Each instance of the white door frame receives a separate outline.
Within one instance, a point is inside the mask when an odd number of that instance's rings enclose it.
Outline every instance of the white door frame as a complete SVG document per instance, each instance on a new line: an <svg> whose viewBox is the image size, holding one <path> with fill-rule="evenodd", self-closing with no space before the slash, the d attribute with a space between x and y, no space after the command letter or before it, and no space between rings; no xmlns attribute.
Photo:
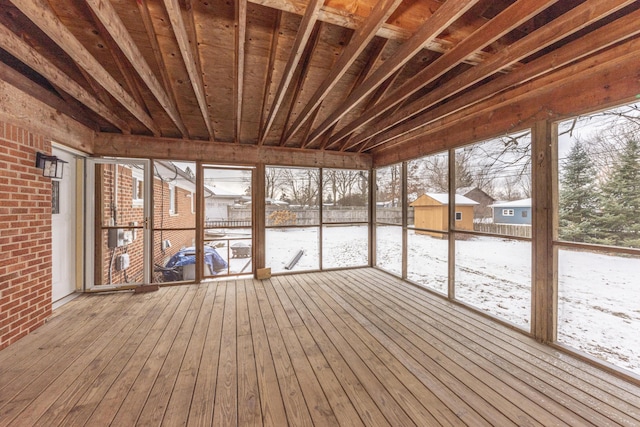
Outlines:
<svg viewBox="0 0 640 427"><path fill-rule="evenodd" d="M59 192L64 192L66 200L62 200L66 214L73 216L71 222L65 225L70 227L65 235L55 235L59 227L52 227L52 245L53 257L65 257L64 265L52 260L52 282L51 295L53 308L59 307L77 296L76 291L80 289L79 285L82 281L82 259L77 256L81 251L82 227L78 227L82 222L82 210L78 208L82 203L82 194L77 185L83 181L79 179L83 169L78 167L83 154L57 143L52 142L52 154L69 163L64 165L63 176L61 180L52 180L52 186L54 181L58 181L60 187ZM54 294L54 280L59 273L64 275L63 281L68 281L68 285L61 289L57 289L58 293ZM52 226L56 215L52 213ZM60 267L67 271L59 271Z"/></svg>

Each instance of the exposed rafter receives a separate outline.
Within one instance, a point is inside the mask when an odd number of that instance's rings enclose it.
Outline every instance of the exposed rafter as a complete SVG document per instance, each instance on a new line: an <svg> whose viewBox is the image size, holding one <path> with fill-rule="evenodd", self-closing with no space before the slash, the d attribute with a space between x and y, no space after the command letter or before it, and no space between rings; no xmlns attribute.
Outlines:
<svg viewBox="0 0 640 427"><path fill-rule="evenodd" d="M605 4L598 0L587 0L586 2L569 11L544 27L519 40L484 63L469 70L453 81L447 82L413 103L401 109L391 116L380 121L359 136L360 140L365 140L398 123L423 111L441 101L469 87L494 73L498 69L505 65L514 63L584 28L590 24L611 14L629 4L633 0L610 0ZM377 138L368 143L367 150L377 146L384 142L387 138ZM412 122L411 130L423 125L420 123Z"/></svg>
<svg viewBox="0 0 640 427"><path fill-rule="evenodd" d="M313 131L309 138L310 144L323 134L353 108L409 60L427 44L448 27L461 15L475 4L479 0L449 0L437 9L411 38L401 45L394 55L382 64L363 84L350 94L342 105L333 111L331 115Z"/></svg>
<svg viewBox="0 0 640 427"><path fill-rule="evenodd" d="M177 105L175 94L173 90L173 86L171 85L163 55L158 42L158 36L154 28L151 16L148 7L148 0L137 0L138 9L149 40L150 46L153 52L160 74L166 94L170 97L172 105Z"/></svg>
<svg viewBox="0 0 640 427"><path fill-rule="evenodd" d="M301 23L282 77L268 115L259 140L259 145L262 145L267 137L272 125L284 99L288 88L314 27L317 20L320 8L323 4L323 0L311 0L308 5Z"/></svg>
<svg viewBox="0 0 640 427"><path fill-rule="evenodd" d="M285 129L288 124L295 108L304 82L307 76L312 55L317 46L319 40L319 36L322 28L322 23L318 22L315 27L308 42L301 58L301 64L297 71L297 74L291 101L285 121ZM283 147L286 143L285 135L283 131L279 145Z"/></svg>
<svg viewBox="0 0 640 427"><path fill-rule="evenodd" d="M97 30L107 49L111 55L113 61L124 79L128 93L130 93L139 105L144 106L146 105L141 92L140 86L134 75L135 71L128 61L117 40L111 35L112 31L107 28L104 23L91 7L91 2L88 2ZM105 0L105 10L112 9L108 0ZM125 28L124 32L128 34ZM124 25L119 28L124 28Z"/></svg>
<svg viewBox="0 0 640 427"><path fill-rule="evenodd" d="M330 72L307 103L295 122L286 132L284 142L288 141L302 126L309 118L313 112L321 103L363 51L380 28L400 4L402 0L380 0L377 4L367 19L352 37L348 45L343 51L336 63L331 68Z"/></svg>
<svg viewBox="0 0 640 427"><path fill-rule="evenodd" d="M127 123L116 115L109 109L81 86L72 80L52 63L27 44L2 24L0 24L0 46L18 59L36 71L44 77L51 83L67 93L88 107L96 113L104 118L124 133L129 133L130 129Z"/></svg>
<svg viewBox="0 0 640 427"><path fill-rule="evenodd" d="M58 19L44 0L9 0L75 61L78 65L86 70L96 81L120 103L138 120L156 135L160 135L160 130L148 114L118 83L90 53L80 42Z"/></svg>
<svg viewBox="0 0 640 427"><path fill-rule="evenodd" d="M264 128L265 120L266 107L269 97L269 88L271 87L273 80L273 74L279 37L278 36L281 20L282 13L279 10L276 15L276 19L274 20L273 29L271 33L271 39L269 53L269 61L266 74L265 79L261 112L259 123L260 125L259 129Z"/></svg>
<svg viewBox="0 0 640 427"><path fill-rule="evenodd" d="M328 148L339 142L358 129L386 112L438 78L461 62L472 53L479 51L510 31L559 0L521 0L513 4L446 53L432 62L417 74L391 93L384 99L355 120L344 127L331 138ZM356 139L342 145L341 150L346 150L360 143L363 139Z"/></svg>
<svg viewBox="0 0 640 427"><path fill-rule="evenodd" d="M241 137L241 132L243 101L244 81L245 59L245 46L246 32L247 10L247 0L238 0L236 11L236 58L237 62L236 69L235 113L236 129L235 141L239 144Z"/></svg>
<svg viewBox="0 0 640 427"><path fill-rule="evenodd" d="M49 91L14 69L0 61L0 80L5 82L54 109L61 112L96 132L100 130L96 122L88 117L85 110L80 107L79 104L70 102L70 96L60 89L56 88L56 93Z"/></svg>
<svg viewBox="0 0 640 427"><path fill-rule="evenodd" d="M619 19L595 31L529 63L527 67L499 77L488 84L480 87L468 93L462 98L458 98L435 109L429 111L413 120L413 128L409 123L403 124L398 129L382 135L389 143L384 146L389 147L422 137L437 122L442 125L453 123L470 114L487 109L490 105L481 105L495 95L517 85L522 95L530 93L530 88L524 84L569 64L579 58L583 58L594 54L616 44L640 34L640 28L637 24L640 20L640 9L629 15ZM369 150L382 145L378 139L374 139ZM569 69L563 73L568 79L575 70ZM506 102L508 98L503 95L498 99L502 103ZM597 64L601 59L597 58L592 61ZM496 101L492 101L490 106L498 105ZM623 48L618 49L623 52Z"/></svg>
<svg viewBox="0 0 640 427"><path fill-rule="evenodd" d="M164 0L164 4L170 19L172 28L180 49L183 59L186 68L205 124L207 128L211 140L215 138L208 109L201 71L197 67L197 63L192 52L189 42L189 38L183 18L178 0Z"/></svg>

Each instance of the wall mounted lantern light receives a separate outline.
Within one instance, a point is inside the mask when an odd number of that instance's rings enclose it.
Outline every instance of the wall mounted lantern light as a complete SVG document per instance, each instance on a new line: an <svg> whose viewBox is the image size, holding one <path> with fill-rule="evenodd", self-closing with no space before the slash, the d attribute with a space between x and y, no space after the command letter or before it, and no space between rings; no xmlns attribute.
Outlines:
<svg viewBox="0 0 640 427"><path fill-rule="evenodd" d="M43 170L43 176L58 179L62 179L63 175L63 168L66 161L59 159L55 156L37 152L36 157L36 162L35 166Z"/></svg>

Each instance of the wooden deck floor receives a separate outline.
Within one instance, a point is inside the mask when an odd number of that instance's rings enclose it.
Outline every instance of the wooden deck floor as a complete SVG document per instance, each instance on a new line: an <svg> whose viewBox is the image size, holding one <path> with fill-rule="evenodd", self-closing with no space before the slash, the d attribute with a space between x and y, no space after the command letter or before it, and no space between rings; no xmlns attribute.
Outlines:
<svg viewBox="0 0 640 427"><path fill-rule="evenodd" d="M327 426L346 425L434 426L439 425L499 426L520 425L640 425L640 388L535 342L511 330L372 269L351 270L278 277L264 281L244 280L164 288L158 292L143 294L123 293L81 296L57 311L51 321L29 336L0 352L0 425L42 426L219 425Z"/></svg>

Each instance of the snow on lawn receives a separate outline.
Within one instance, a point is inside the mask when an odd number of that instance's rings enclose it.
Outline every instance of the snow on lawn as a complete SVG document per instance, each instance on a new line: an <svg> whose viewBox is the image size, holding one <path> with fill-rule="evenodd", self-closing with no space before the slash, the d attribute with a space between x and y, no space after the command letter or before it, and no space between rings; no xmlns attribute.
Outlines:
<svg viewBox="0 0 640 427"><path fill-rule="evenodd" d="M640 373L640 267L640 258L613 256L595 253L561 250L559 254L558 341L621 367ZM491 237L475 237L456 241L456 297L460 300L528 330L530 325L531 299L531 246L530 242ZM447 287L447 240L414 233L411 229L408 234L408 279L445 294ZM281 272L298 250L303 249L304 254L292 271L319 269L318 228L297 228L285 230L267 229L266 265L271 267L273 272ZM324 227L323 232L324 268L366 265L367 247L366 227ZM382 226L376 229L378 243L376 256L379 267L399 275L401 270L401 235L399 227Z"/></svg>

